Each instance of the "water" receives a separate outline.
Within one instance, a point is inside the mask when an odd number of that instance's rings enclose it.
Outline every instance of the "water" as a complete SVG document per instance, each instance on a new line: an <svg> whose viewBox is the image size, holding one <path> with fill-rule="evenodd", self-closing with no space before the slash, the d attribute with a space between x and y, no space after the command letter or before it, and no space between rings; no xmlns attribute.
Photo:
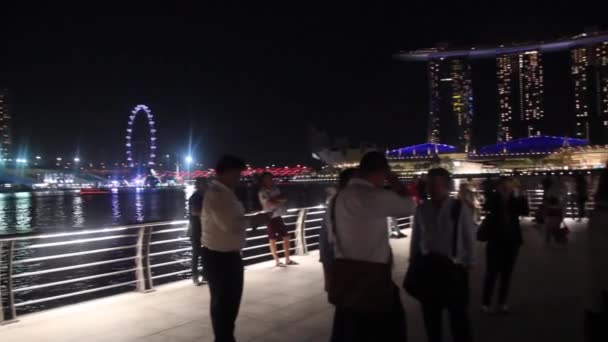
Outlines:
<svg viewBox="0 0 608 342"><path fill-rule="evenodd" d="M150 222L181 220L186 217L187 199L192 191L176 188L174 189L149 189L142 191L133 190L116 193L93 195L81 195L76 192L61 191L47 192L0 193L0 235L36 232L43 233L62 232L122 225ZM310 206L322 203L324 199L324 189L328 184L286 184L281 187L290 199L288 206L293 207ZM246 185L238 190L238 194L248 210L259 209L255 186Z"/></svg>
<svg viewBox="0 0 608 342"><path fill-rule="evenodd" d="M43 192L0 194L0 236L24 233L56 233L131 224L163 221L184 220L187 212L187 200L193 190L176 189L156 189L136 190L96 195L81 195L76 192ZM117 261L108 264L19 277L21 274L122 258L131 258L135 256L135 250L131 248L100 253L81 255L76 258L52 259L14 265L14 287L21 290L15 293L16 303L63 295L111 285L135 281L133 272L53 286L25 289L68 279L82 278L135 268L134 260ZM28 248L35 240L18 241L15 245L15 260L21 260L42 257L52 254L70 253L136 244L134 236L117 239L62 246L49 251L43 248ZM324 202L326 184L283 184L281 189L289 198L288 207L313 206ZM45 302L30 304L16 308L19 315L133 290L136 285L130 284L101 291ZM190 251L153 256L152 265L174 261L179 263L152 269L152 276L190 269ZM249 183L238 189L237 194L248 210L258 210L257 189ZM188 239L174 243L151 246L151 252L159 252L173 249L190 248ZM245 252L245 257L267 252L267 247L263 246L265 239L254 240L256 248ZM189 272L155 280L155 285L189 277ZM156 235L159 240L185 238L185 231ZM265 235L265 231L257 231L254 235ZM6 270L0 267L0 273L5 274ZM266 257L251 262L264 260L270 258ZM0 252L0 258L7 257Z"/></svg>

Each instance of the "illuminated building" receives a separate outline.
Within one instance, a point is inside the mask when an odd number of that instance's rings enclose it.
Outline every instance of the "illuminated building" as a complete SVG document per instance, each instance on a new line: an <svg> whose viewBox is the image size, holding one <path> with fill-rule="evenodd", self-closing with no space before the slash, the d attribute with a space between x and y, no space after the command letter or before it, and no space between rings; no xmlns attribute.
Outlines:
<svg viewBox="0 0 608 342"><path fill-rule="evenodd" d="M441 58L429 60L428 65L428 71L430 95L429 110L428 143L436 144L440 142L458 146L461 150L468 152L471 146L472 130L472 122L474 113L473 106L473 92L470 65L467 60L458 58Z"/></svg>
<svg viewBox="0 0 608 342"><path fill-rule="evenodd" d="M9 109L8 96L8 92L4 89L0 89L0 161L9 159L10 150L11 146L11 127L10 125L11 117Z"/></svg>
<svg viewBox="0 0 608 342"><path fill-rule="evenodd" d="M514 138L540 136L542 132L541 127L544 115L543 104L543 70L541 62L541 54L537 51L527 51L519 54L499 55L497 59L497 83L499 118L498 141L508 141Z"/></svg>
<svg viewBox="0 0 608 342"><path fill-rule="evenodd" d="M577 137L587 139L596 144L604 144L608 143L608 41L594 45L581 47L571 50L571 60L572 58L571 70L574 89L574 104L576 124L575 133Z"/></svg>

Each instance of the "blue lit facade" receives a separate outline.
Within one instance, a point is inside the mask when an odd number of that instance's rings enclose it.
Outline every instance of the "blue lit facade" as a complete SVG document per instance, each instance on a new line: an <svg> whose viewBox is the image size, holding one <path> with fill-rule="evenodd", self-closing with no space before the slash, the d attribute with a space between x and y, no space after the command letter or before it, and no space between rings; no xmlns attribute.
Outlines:
<svg viewBox="0 0 608 342"><path fill-rule="evenodd" d="M422 144L416 145L391 150L387 152L387 157L392 158L423 158L428 157L435 156L439 154L450 153L457 153L457 148L450 145L431 143Z"/></svg>
<svg viewBox="0 0 608 342"><path fill-rule="evenodd" d="M558 150L564 147L574 147L585 146L589 144L589 140L572 138L549 136L537 136L526 138L516 139L499 143L493 145L485 146L479 149L476 155L493 154L513 154L544 153L550 153Z"/></svg>

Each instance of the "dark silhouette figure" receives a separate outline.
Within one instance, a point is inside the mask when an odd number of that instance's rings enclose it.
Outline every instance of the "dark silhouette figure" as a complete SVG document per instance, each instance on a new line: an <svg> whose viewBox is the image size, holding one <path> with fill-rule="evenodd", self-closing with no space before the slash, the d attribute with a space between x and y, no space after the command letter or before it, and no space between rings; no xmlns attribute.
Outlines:
<svg viewBox="0 0 608 342"><path fill-rule="evenodd" d="M201 251L202 253L201 240L202 229L201 220L202 207L204 196L204 192L206 188L206 179L198 177L195 181L195 187L196 191L191 195L188 201L189 207L189 225L188 234L190 238L192 246L192 275L193 283L197 286L206 283L205 270L201 272L199 270L199 264L202 268L202 264Z"/></svg>
<svg viewBox="0 0 608 342"><path fill-rule="evenodd" d="M502 313L508 313L507 301L511 282L511 276L516 262L520 247L523 243L521 228L519 218L528 214L528 206L525 198L514 194L513 181L509 178L502 178L497 182L496 192L486 202L487 223L486 268L482 302L483 310L488 313L493 313L492 298L496 282L500 280L498 300L498 311Z"/></svg>

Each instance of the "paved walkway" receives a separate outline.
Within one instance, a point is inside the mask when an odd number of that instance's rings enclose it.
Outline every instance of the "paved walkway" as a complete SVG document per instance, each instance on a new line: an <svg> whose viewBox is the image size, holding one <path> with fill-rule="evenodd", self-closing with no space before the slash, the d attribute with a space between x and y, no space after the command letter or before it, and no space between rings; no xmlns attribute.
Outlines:
<svg viewBox="0 0 608 342"><path fill-rule="evenodd" d="M206 287L194 287L188 280L160 287L156 292L146 294L130 293L22 317L20 322L0 327L0 342L56 341L177 341L212 341L208 309L209 295ZM527 242L523 249L515 275L512 299L513 314L508 317L486 317L479 312L479 297L483 264L479 264L474 272L472 281L473 301L472 311L477 341L507 342L546 341L581 341L581 297L583 281L583 251L586 235L581 225L574 226L569 246L545 246L536 230L529 223L525 234ZM269 263L252 266L247 269L244 298L236 333L238 341L327 341L330 332L333 310L326 302L322 283L322 272L315 253L299 259L301 266L275 270ZM410 341L425 341L418 305L413 299L403 295L408 317ZM393 240L397 264L395 277L400 283L404 273L409 239Z"/></svg>

